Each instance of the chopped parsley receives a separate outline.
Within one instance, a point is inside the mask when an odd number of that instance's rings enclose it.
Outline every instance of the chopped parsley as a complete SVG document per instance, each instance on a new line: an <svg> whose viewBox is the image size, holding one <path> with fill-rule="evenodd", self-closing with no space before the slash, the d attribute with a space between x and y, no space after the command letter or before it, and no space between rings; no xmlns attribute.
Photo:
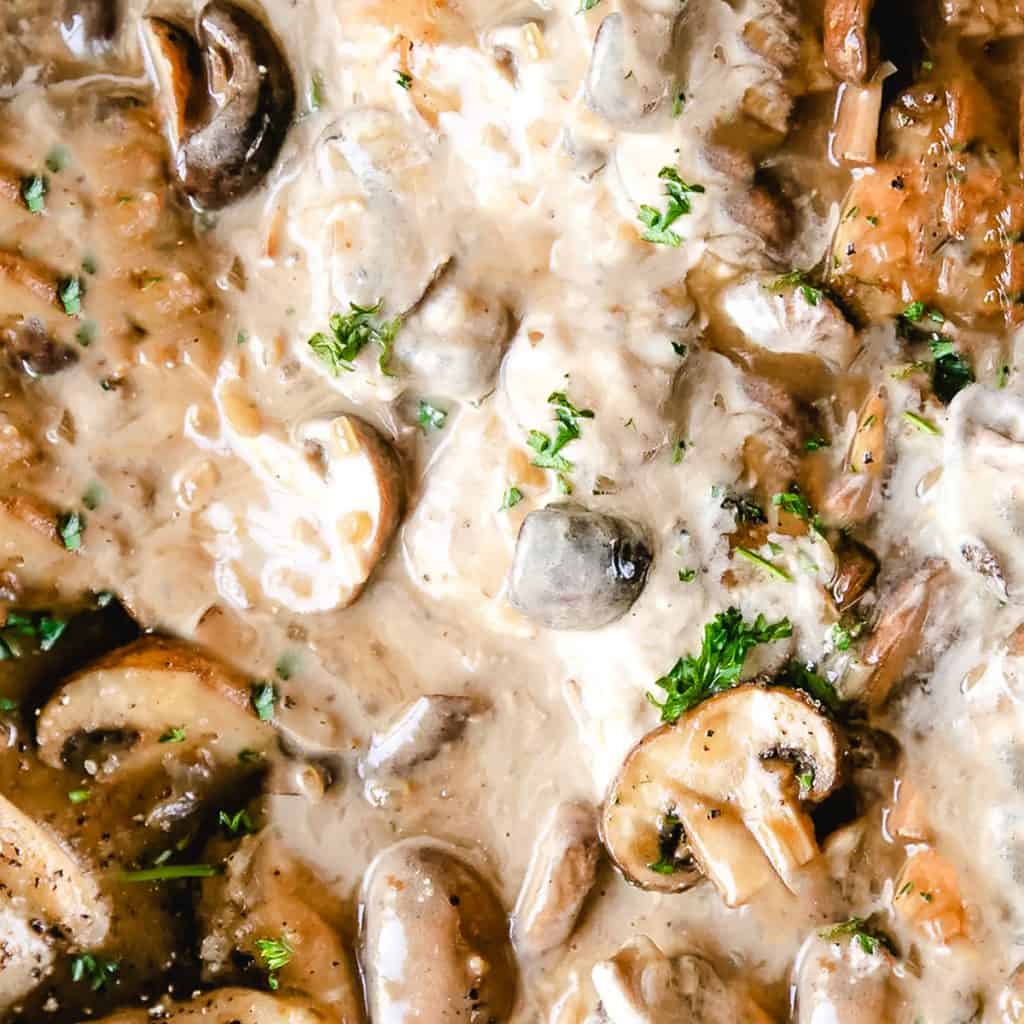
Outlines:
<svg viewBox="0 0 1024 1024"><path fill-rule="evenodd" d="M839 623L833 625L830 636L833 648L837 651L844 652L849 650L853 641L863 632L864 622L856 622L847 628Z"/></svg>
<svg viewBox="0 0 1024 1024"><path fill-rule="evenodd" d="M411 87L413 82L412 76L406 72L402 71L398 71L396 74L396 84L400 87L408 91Z"/></svg>
<svg viewBox="0 0 1024 1024"><path fill-rule="evenodd" d="M517 505L523 500L524 496L521 490L515 486L510 486L504 493L500 510L501 511L509 510Z"/></svg>
<svg viewBox="0 0 1024 1024"><path fill-rule="evenodd" d="M20 637L28 638L36 643L40 651L47 652L52 649L63 634L67 626L66 620L54 617L45 613L25 613L10 611L0 628L0 660L19 657L21 652L16 639Z"/></svg>
<svg viewBox="0 0 1024 1024"><path fill-rule="evenodd" d="M583 13L591 10L597 6L602 0L580 0L580 5L576 13Z"/></svg>
<svg viewBox="0 0 1024 1024"><path fill-rule="evenodd" d="M849 937L856 942L866 954L873 955L881 946L891 951L892 945L888 938L872 929L864 918L853 917L845 921L839 923L819 932L819 936L828 941L837 942L844 937Z"/></svg>
<svg viewBox="0 0 1024 1024"><path fill-rule="evenodd" d="M158 866L132 871L121 871L116 876L118 881L129 884L187 879L199 879L213 877L220 873L221 869L215 865L205 864L162 864Z"/></svg>
<svg viewBox="0 0 1024 1024"><path fill-rule="evenodd" d="M909 323L918 323L926 318L931 321L940 324L945 323L945 317L938 311L929 307L922 301L916 301L909 304L900 315L900 319Z"/></svg>
<svg viewBox="0 0 1024 1024"><path fill-rule="evenodd" d="M65 549L69 551L75 551L80 550L83 530L85 526L84 519L78 512L70 512L59 515L57 523L58 534Z"/></svg>
<svg viewBox="0 0 1024 1024"><path fill-rule="evenodd" d="M770 291L777 292L790 288L796 290L810 306L817 307L824 297L824 291L810 282L807 271L799 269L794 269L782 275L767 286Z"/></svg>
<svg viewBox="0 0 1024 1024"><path fill-rule="evenodd" d="M775 494L772 499L773 506L780 508L786 512L806 522L815 530L820 531L821 527L820 517L813 512L806 500L795 488L791 487L789 491Z"/></svg>
<svg viewBox="0 0 1024 1024"><path fill-rule="evenodd" d="M164 733L160 735L158 742L163 744L170 743L183 743L186 739L186 731L184 727L174 726L167 729Z"/></svg>
<svg viewBox="0 0 1024 1024"><path fill-rule="evenodd" d="M69 791L67 795L70 802L75 805L83 803L90 799L91 791L86 788L82 788L70 791Z"/></svg>
<svg viewBox="0 0 1024 1024"><path fill-rule="evenodd" d="M81 311L81 303L83 292L81 279L77 277L62 278L58 283L58 300L65 313L70 316L77 316Z"/></svg>
<svg viewBox="0 0 1024 1024"><path fill-rule="evenodd" d="M665 692L665 699L661 703L649 692L648 699L660 710L662 722L675 722L684 713L715 694L738 685L747 654L756 646L792 636L792 627L788 618L769 624L762 613L751 623L746 622L738 609L731 607L705 625L700 654L680 657L667 674L657 680L655 685Z"/></svg>
<svg viewBox="0 0 1024 1024"><path fill-rule="evenodd" d="M251 689L251 703L261 721L272 721L275 716L275 705L278 699L276 688L271 682L262 682L253 685Z"/></svg>
<svg viewBox="0 0 1024 1024"><path fill-rule="evenodd" d="M318 111L324 106L324 86L322 74L318 71L314 71L311 75L307 97L309 111L314 112Z"/></svg>
<svg viewBox="0 0 1024 1024"><path fill-rule="evenodd" d="M737 522L756 525L765 523L767 519L763 510L758 504L748 497L729 493L724 496L719 507L723 509L734 511Z"/></svg>
<svg viewBox="0 0 1024 1024"><path fill-rule="evenodd" d="M687 583L691 582L697 577L697 570L692 568L678 570L678 577L680 582Z"/></svg>
<svg viewBox="0 0 1024 1024"><path fill-rule="evenodd" d="M838 711L841 702L835 689L829 681L815 671L814 667L791 660L773 681L778 685L802 691L832 711Z"/></svg>
<svg viewBox="0 0 1024 1024"><path fill-rule="evenodd" d="M919 430L925 433L936 436L941 435L941 430L932 422L911 411L905 411L902 415L905 420Z"/></svg>
<svg viewBox="0 0 1024 1024"><path fill-rule="evenodd" d="M744 547L737 547L733 550L735 555L762 569L770 575L784 582L792 582L792 578L789 573L755 552Z"/></svg>
<svg viewBox="0 0 1024 1024"><path fill-rule="evenodd" d="M71 962L71 980L76 983L87 981L92 991L97 992L105 989L107 985L115 980L119 965L116 960L107 960L87 953L74 956Z"/></svg>
<svg viewBox="0 0 1024 1024"><path fill-rule="evenodd" d="M418 404L417 421L422 430L427 433L431 430L441 430L445 425L448 412L424 400L420 400Z"/></svg>
<svg viewBox="0 0 1024 1024"><path fill-rule="evenodd" d="M249 835L256 831L255 825L247 810L243 808L234 814L230 814L222 810L218 814L218 824L224 827L226 831L232 835Z"/></svg>
<svg viewBox="0 0 1024 1024"><path fill-rule="evenodd" d="M682 823L674 814L668 813L661 817L659 821L659 856L658 860L647 865L648 869L659 874L668 875L674 874L682 865L677 856L677 851L684 837L684 831Z"/></svg>
<svg viewBox="0 0 1024 1024"><path fill-rule="evenodd" d="M385 321L378 318L384 304L382 299L372 306L360 306L350 302L349 314L334 313L329 319L330 333L317 332L309 340L308 344L313 351L327 366L335 377L343 370L350 372L354 370L354 360L369 343L377 343L380 347L379 366L382 373L392 375L388 367L388 363L394 340L402 325L401 316Z"/></svg>
<svg viewBox="0 0 1024 1024"><path fill-rule="evenodd" d="M943 404L948 405L959 391L975 381L975 376L970 365L956 349L953 341L934 333L929 343L934 360L932 368L932 384L935 394Z"/></svg>
<svg viewBox="0 0 1024 1024"><path fill-rule="evenodd" d="M0 698L0 712L13 712L18 710L19 706L18 702L9 698Z"/></svg>
<svg viewBox="0 0 1024 1024"><path fill-rule="evenodd" d="M826 439L822 437L814 437L804 442L803 447L804 451L811 452L817 451L823 448L827 448L831 446L830 442Z"/></svg>
<svg viewBox="0 0 1024 1024"><path fill-rule="evenodd" d="M534 453L531 463L538 467L556 471L558 484L563 493L572 494L572 487L567 476L576 466L560 453L567 445L581 436L579 421L583 419L593 419L595 414L592 410L577 408L568 398L565 392L550 393L547 402L555 407L556 430L553 436L537 430L529 430L527 443Z"/></svg>
<svg viewBox="0 0 1024 1024"><path fill-rule="evenodd" d="M1004 363L1001 367L997 375L997 387L1001 389L1007 386L1011 372L1010 366Z"/></svg>
<svg viewBox="0 0 1024 1024"><path fill-rule="evenodd" d="M813 786L814 776L813 771L809 770L795 774L796 779L799 785L802 794L809 792Z"/></svg>
<svg viewBox="0 0 1024 1024"><path fill-rule="evenodd" d="M679 439L674 444L672 450L672 464L679 464L682 462L686 452L691 443L684 439Z"/></svg>
<svg viewBox="0 0 1024 1024"><path fill-rule="evenodd" d="M282 935L281 939L257 939L255 944L257 949L258 956L268 973L267 983L271 990L277 990L279 984L277 973L291 962L294 951L287 940L286 936Z"/></svg>
<svg viewBox="0 0 1024 1024"><path fill-rule="evenodd" d="M29 212L36 214L43 212L45 204L45 198L48 192L48 182L45 176L36 174L22 179L20 188L21 196Z"/></svg>
<svg viewBox="0 0 1024 1024"><path fill-rule="evenodd" d="M672 111L672 117L677 118L681 115L686 101L685 93L681 91L673 96Z"/></svg>
<svg viewBox="0 0 1024 1024"><path fill-rule="evenodd" d="M679 218L691 212L691 195L705 193L703 185L691 185L682 180L675 168L664 166L657 177L665 183L666 208L663 212L649 205L641 205L638 216L645 228L642 236L645 241L677 247L681 245L682 238L670 228Z"/></svg>

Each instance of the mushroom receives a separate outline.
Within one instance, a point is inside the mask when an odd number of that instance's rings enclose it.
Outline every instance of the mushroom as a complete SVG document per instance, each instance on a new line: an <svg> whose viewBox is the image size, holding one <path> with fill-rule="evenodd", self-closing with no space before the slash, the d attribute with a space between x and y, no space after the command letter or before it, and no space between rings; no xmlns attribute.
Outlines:
<svg viewBox="0 0 1024 1024"><path fill-rule="evenodd" d="M910 660L921 645L923 632L937 587L948 568L943 560L933 559L895 588L879 605L883 610L865 643L859 664L852 667L851 684L869 706L879 707L885 702L893 687L902 677Z"/></svg>
<svg viewBox="0 0 1024 1024"><path fill-rule="evenodd" d="M868 79L877 60L878 39L872 39L869 34L869 22L875 0L824 0L824 48L826 63L832 74L841 81L862 86Z"/></svg>
<svg viewBox="0 0 1024 1024"><path fill-rule="evenodd" d="M658 92L653 92L645 80L649 77L644 71L642 59L637 50L636 30L631 31L624 14L617 12L604 17L597 31L585 83L585 101L591 109L613 125L624 127L633 127L656 106L664 89L663 83L659 83Z"/></svg>
<svg viewBox="0 0 1024 1024"><path fill-rule="evenodd" d="M879 571L879 561L871 548L843 534L834 549L835 559L835 570L829 585L829 590L837 610L842 613L855 605L873 583Z"/></svg>
<svg viewBox="0 0 1024 1024"><path fill-rule="evenodd" d="M30 377L50 376L74 365L78 359L78 354L73 348L50 337L41 321L35 318L15 318L0 326L0 350L4 353L11 368Z"/></svg>
<svg viewBox="0 0 1024 1024"><path fill-rule="evenodd" d="M721 301L723 310L748 343L771 354L811 356L819 360L830 370L836 373L846 371L858 351L857 334L842 312L824 292L801 281L755 273L726 289Z"/></svg>
<svg viewBox="0 0 1024 1024"><path fill-rule="evenodd" d="M53 959L51 947L55 935L63 936L80 948L95 947L103 941L109 929L110 915L96 882L53 836L4 797L0 796L0 978L0 1008L7 1007L35 987L44 969L49 967ZM53 930L45 934L39 923Z"/></svg>
<svg viewBox="0 0 1024 1024"><path fill-rule="evenodd" d="M431 840L416 839L399 842L379 855L369 869L363 895L361 957L370 1018L376 1024L411 1024L415 1022L478 1024L507 1020L512 1009L516 986L516 972L507 933L507 919L489 884L451 849Z"/></svg>
<svg viewBox="0 0 1024 1024"><path fill-rule="evenodd" d="M891 1019L891 1007L894 958L883 942L869 935L865 941L844 923L817 932L806 941L797 959L793 987L795 1006L794 1024L872 1024Z"/></svg>
<svg viewBox="0 0 1024 1024"><path fill-rule="evenodd" d="M1017 0L994 0L981 4L974 0L941 0L940 9L944 20L964 37L980 39L1010 38L1024 35L1024 14Z"/></svg>
<svg viewBox="0 0 1024 1024"><path fill-rule="evenodd" d="M393 359L409 386L433 394L470 401L479 401L494 389L499 366L511 329L511 320L507 308L497 300L486 300L451 282L443 281L432 287L423 301L406 321L395 339Z"/></svg>
<svg viewBox="0 0 1024 1024"><path fill-rule="evenodd" d="M600 848L597 812L591 805L580 802L564 802L556 807L536 844L513 914L512 934L520 955L538 957L563 945L572 934L584 902L595 882Z"/></svg>
<svg viewBox="0 0 1024 1024"><path fill-rule="evenodd" d="M246 195L257 187L275 163L295 113L295 88L287 60L269 30L246 10L226 0L210 0L198 14L195 41L184 31L160 18L146 18L143 23L151 74L162 97L177 177L192 201L204 209L218 209Z"/></svg>
<svg viewBox="0 0 1024 1024"><path fill-rule="evenodd" d="M174 1024L337 1024L337 1018L330 1013L314 1006L307 1000L241 988L225 988L199 995L186 1002L159 1002L161 1010L158 1020ZM112 1015L96 1020L94 1024L151 1024L154 1020L153 1008L140 1007L116 1012Z"/></svg>
<svg viewBox="0 0 1024 1024"><path fill-rule="evenodd" d="M180 763L184 751L202 750L221 767L244 772L275 744L275 731L269 723L260 720L251 705L251 687L226 668L179 642L149 635L78 672L57 689L41 711L36 728L41 761L55 768L80 765L87 751L100 763L98 779L150 765L169 753ZM252 752L253 758L239 759L244 751Z"/></svg>
<svg viewBox="0 0 1024 1024"><path fill-rule="evenodd" d="M649 937L641 936L624 945L611 959L594 964L591 979L600 998L604 1018L612 1024L674 1024L683 1020L691 1024L723 1024L741 1020L746 1024L767 1024L767 1019L757 1006L734 993L723 983L710 963L695 954L683 954L669 959Z"/></svg>
<svg viewBox="0 0 1024 1024"><path fill-rule="evenodd" d="M847 527L864 522L876 512L881 498L881 488L887 466L886 435L887 397L883 386L870 393L861 407L840 475L828 486L820 511L830 524Z"/></svg>
<svg viewBox="0 0 1024 1024"><path fill-rule="evenodd" d="M819 803L835 790L840 780L843 748L836 728L810 699L799 691L748 684L721 693L644 737L627 757L605 800L601 832L608 852L627 879L645 889L675 893L693 886L703 875L711 879L729 907L741 905L772 880L773 871L792 889L798 869L819 854L813 826L804 805Z"/></svg>
<svg viewBox="0 0 1024 1024"><path fill-rule="evenodd" d="M476 698L452 695L434 694L419 698L384 732L373 736L368 750L360 765L360 774L365 778L382 775L405 775L418 766L437 757L443 748L461 737L471 719L481 711L482 705Z"/></svg>
<svg viewBox="0 0 1024 1024"><path fill-rule="evenodd" d="M508 601L536 624L553 629L596 629L618 619L630 609L643 590L653 554L643 528L629 520L591 511L575 503L563 502L529 513L523 522L517 540L508 586Z"/></svg>
<svg viewBox="0 0 1024 1024"><path fill-rule="evenodd" d="M74 56L80 59L94 58L108 51L112 46L119 19L119 0L64 0L60 30L65 44Z"/></svg>
<svg viewBox="0 0 1024 1024"><path fill-rule="evenodd" d="M207 981L223 984L224 980L244 980L247 972L238 970L241 962L248 970L264 971L259 958L259 941L268 939L286 942L292 953L290 961L275 972L275 979L282 988L300 990L331 1011L330 1019L338 1024L360 1024L364 1019L361 992L349 954L336 929L325 917L324 885L311 872L292 858L268 828L243 838L224 862L223 874L204 880L198 910L201 926L200 956Z"/></svg>

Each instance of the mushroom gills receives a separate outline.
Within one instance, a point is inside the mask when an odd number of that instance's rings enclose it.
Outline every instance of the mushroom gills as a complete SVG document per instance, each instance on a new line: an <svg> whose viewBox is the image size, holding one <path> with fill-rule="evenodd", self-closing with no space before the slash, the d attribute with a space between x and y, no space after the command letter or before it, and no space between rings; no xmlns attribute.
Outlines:
<svg viewBox="0 0 1024 1024"><path fill-rule="evenodd" d="M451 849L428 839L405 840L380 853L369 869L363 891L361 957L370 1018L376 1024L410 1024L419 1020L435 1024L486 1024L508 1020L515 999L516 973L508 936L507 918L489 884Z"/></svg>
<svg viewBox="0 0 1024 1024"><path fill-rule="evenodd" d="M147 18L144 23L150 68L162 98L177 176L190 199L201 208L217 210L243 197L257 187L275 163L293 119L296 99L292 74L286 58L270 31L248 11L226 0L210 0L198 14L195 41L182 30L161 19Z"/></svg>
<svg viewBox="0 0 1024 1024"><path fill-rule="evenodd" d="M510 603L535 623L553 629L592 629L604 626L628 612L644 588L652 556L646 532L632 521L588 510L574 503L557 503L527 515L518 535L507 592Z"/></svg>

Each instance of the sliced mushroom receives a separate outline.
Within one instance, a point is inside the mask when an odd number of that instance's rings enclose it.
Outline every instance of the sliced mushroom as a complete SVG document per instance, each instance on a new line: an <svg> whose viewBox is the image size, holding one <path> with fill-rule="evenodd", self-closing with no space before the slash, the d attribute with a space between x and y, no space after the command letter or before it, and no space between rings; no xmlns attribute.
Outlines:
<svg viewBox="0 0 1024 1024"><path fill-rule="evenodd" d="M904 673L911 659L920 647L930 608L937 591L937 584L947 571L947 564L940 560L931 560L917 572L905 580L879 604L883 610L866 641L859 666L854 669L855 685L864 701L875 708L881 706Z"/></svg>
<svg viewBox="0 0 1024 1024"><path fill-rule="evenodd" d="M605 17L598 28L586 78L585 93L587 105L596 113L612 124L625 127L633 127L655 107L661 95L652 93L634 66L637 60L635 31L631 31L623 13L614 13Z"/></svg>
<svg viewBox="0 0 1024 1024"><path fill-rule="evenodd" d="M508 597L511 604L534 622L550 629L596 629L622 617L632 606L643 590L652 558L649 542L642 527L628 520L588 510L576 504L565 501L528 514L519 532L509 579Z"/></svg>
<svg viewBox="0 0 1024 1024"><path fill-rule="evenodd" d="M604 1017L611 1024L673 1024L684 1021L688 1024L732 1024L739 1021L755 1024L766 1019L753 1007L730 991L707 960L692 954L685 954L669 959L649 937L641 936L628 943L612 957L595 965L592 972L594 986L600 998Z"/></svg>
<svg viewBox="0 0 1024 1024"><path fill-rule="evenodd" d="M82 750L90 750L100 763L98 779L112 777L116 772L148 766L169 752L180 762L184 750L203 749L221 766L244 772L253 759L239 760L243 750L258 756L268 751L276 739L272 725L259 719L251 705L251 686L227 669L180 642L149 636L113 653L68 679L51 697L38 717L37 736L40 757L45 763L57 768L80 763ZM176 729L184 732L183 742L161 743L159 739Z"/></svg>
<svg viewBox="0 0 1024 1024"><path fill-rule="evenodd" d="M841 311L823 291L809 286L758 273L746 278L727 289L722 298L722 308L748 342L758 348L775 354L811 356L820 359L832 372L842 372L848 367L856 354L858 346L856 333Z"/></svg>
<svg viewBox="0 0 1024 1024"><path fill-rule="evenodd" d="M505 306L496 300L485 300L450 282L441 282L429 291L426 298L406 321L396 338L393 353L395 363L410 386L432 394L477 402L494 389L499 365L511 331L511 319Z"/></svg>
<svg viewBox="0 0 1024 1024"><path fill-rule="evenodd" d="M845 527L864 522L876 512L881 498L881 488L887 467L886 436L887 401L885 389L880 388L870 394L861 408L840 474L828 488L821 509L823 515L829 523Z"/></svg>
<svg viewBox="0 0 1024 1024"><path fill-rule="evenodd" d="M94 879L59 843L56 838L0 795L0 1013L33 989L54 960L54 937L64 937L80 949L94 947L104 940L110 924L109 910Z"/></svg>
<svg viewBox="0 0 1024 1024"><path fill-rule="evenodd" d="M420 1021L482 1024L507 1021L515 999L516 977L505 914L487 882L451 850L435 842L419 839L403 841L387 849L371 864L364 890L361 959L371 1020L376 1024L409 1024Z"/></svg>
<svg viewBox="0 0 1024 1024"><path fill-rule="evenodd" d="M119 20L119 0L64 0L61 22L61 35L70 52L80 59L93 58L101 55L112 47Z"/></svg>
<svg viewBox="0 0 1024 1024"><path fill-rule="evenodd" d="M774 872L791 888L798 870L819 854L813 826L803 806L818 803L833 792L840 780L843 748L835 727L804 694L791 690L746 684L709 699L674 722L652 731L633 748L608 794L603 810L602 837L611 857L630 881L654 891L682 891L707 875L729 906L740 906L771 881ZM794 775L798 770L803 780L799 786Z"/></svg>
<svg viewBox="0 0 1024 1024"><path fill-rule="evenodd" d="M295 112L295 88L287 59L268 29L246 10L226 0L210 0L197 17L196 42L160 18L143 21L151 69L162 98L174 152L175 171L191 201L206 209L218 209L244 196L258 186L276 161Z"/></svg>
<svg viewBox="0 0 1024 1024"><path fill-rule="evenodd" d="M891 1019L891 1008L894 958L881 941L860 941L841 926L833 931L826 928L812 936L803 946L798 958L793 986L796 1010L794 1024L873 1024Z"/></svg>
<svg viewBox="0 0 1024 1024"><path fill-rule="evenodd" d="M337 1018L328 1011L319 1009L303 999L240 988L224 988L197 996L186 1002L161 1002L162 1011L158 1019L175 1024L282 1024L336 1024ZM153 1008L142 1007L120 1011L98 1020L95 1024L150 1024L154 1021Z"/></svg>
<svg viewBox="0 0 1024 1024"><path fill-rule="evenodd" d="M568 802L557 805L535 847L513 916L513 937L520 954L530 957L536 957L562 946L571 936L584 902L595 882L600 846L597 811L591 805L578 802Z"/></svg>
<svg viewBox="0 0 1024 1024"><path fill-rule="evenodd" d="M869 33L869 23L875 0L825 0L824 11L824 47L827 66L834 76L842 81L861 86L867 81L877 60L877 40L872 40Z"/></svg>
<svg viewBox="0 0 1024 1024"><path fill-rule="evenodd" d="M360 766L360 772L365 777L384 775L405 775L418 766L435 758L445 746L458 740L464 732L471 719L481 711L482 705L476 698L462 696L435 694L419 698L384 732L373 736L369 749Z"/></svg>
<svg viewBox="0 0 1024 1024"><path fill-rule="evenodd" d="M249 972L265 970L259 961L259 940L285 940L292 951L291 960L275 973L279 984L286 989L302 990L331 1012L330 1019L338 1024L360 1024L364 1019L361 994L350 955L334 926L324 917L324 884L291 857L268 828L242 839L224 862L224 873L204 881L198 910L202 929L200 952L206 980L221 984L226 980L244 980L247 972L238 970L243 963Z"/></svg>
<svg viewBox="0 0 1024 1024"><path fill-rule="evenodd" d="M0 349L5 355L10 366L29 377L51 376L75 364L78 358L77 352L69 346L50 337L41 321L35 318L18 318L0 326Z"/></svg>
<svg viewBox="0 0 1024 1024"><path fill-rule="evenodd" d="M873 583L879 571L879 560L872 550L865 545L844 535L835 548L835 569L829 589L837 610L841 613L854 606Z"/></svg>

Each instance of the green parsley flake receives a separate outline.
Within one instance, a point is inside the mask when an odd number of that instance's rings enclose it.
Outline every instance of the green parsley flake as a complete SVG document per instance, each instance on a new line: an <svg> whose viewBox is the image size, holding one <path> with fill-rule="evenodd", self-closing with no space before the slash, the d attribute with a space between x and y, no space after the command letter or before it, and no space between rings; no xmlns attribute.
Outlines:
<svg viewBox="0 0 1024 1024"><path fill-rule="evenodd" d="M57 525L58 533L65 549L71 551L76 551L80 549L85 525L84 519L79 512L72 512L61 514L58 518Z"/></svg>
<svg viewBox="0 0 1024 1024"><path fill-rule="evenodd" d="M537 430L529 430L527 443L534 453L532 464L556 472L558 484L563 493L572 493L572 486L566 475L574 471L575 465L560 453L567 445L581 436L579 421L583 419L593 419L595 414L592 410L577 408L568 398L565 392L552 392L546 401L554 407L557 429L553 436Z"/></svg>
<svg viewBox="0 0 1024 1024"><path fill-rule="evenodd" d="M685 93L680 91L673 97L672 110L672 117L677 118L681 116L686 100Z"/></svg>
<svg viewBox="0 0 1024 1024"><path fill-rule="evenodd" d="M230 814L222 810L218 813L218 823L228 832L232 835L247 835L252 834L257 830L247 810L243 808L234 814Z"/></svg>
<svg viewBox="0 0 1024 1024"><path fill-rule="evenodd" d="M91 791L86 788L82 788L70 791L69 791L67 795L70 802L77 805L85 802L91 797Z"/></svg>
<svg viewBox="0 0 1024 1024"><path fill-rule="evenodd" d="M275 716L275 705L278 699L276 688L271 682L261 682L253 685L251 689L251 699L252 705L261 721L272 721Z"/></svg>
<svg viewBox="0 0 1024 1024"><path fill-rule="evenodd" d="M807 271L795 269L782 275L766 286L770 291L777 292L790 288L797 290L809 306L817 307L824 297L824 291L810 282Z"/></svg>
<svg viewBox="0 0 1024 1024"><path fill-rule="evenodd" d="M448 415L447 411L440 408L425 400L420 400L418 404L417 421L424 433L429 433L430 430L443 430Z"/></svg>
<svg viewBox="0 0 1024 1024"><path fill-rule="evenodd" d="M690 568L685 569L680 569L678 572L679 581L683 583L688 583L693 581L697 575L697 570Z"/></svg>
<svg viewBox="0 0 1024 1024"><path fill-rule="evenodd" d="M402 71L398 71L396 74L396 84L407 91L411 89L413 81L412 76L406 72Z"/></svg>
<svg viewBox="0 0 1024 1024"><path fill-rule="evenodd" d="M324 104L324 87L322 74L318 71L314 71L311 76L307 96L308 107L310 112L315 112L320 110Z"/></svg>
<svg viewBox="0 0 1024 1024"><path fill-rule="evenodd" d="M114 981L119 967L118 962L114 960L108 960L89 954L80 954L73 957L71 963L71 980L76 983L87 981L92 991L97 992L105 989L108 984Z"/></svg>
<svg viewBox="0 0 1024 1024"><path fill-rule="evenodd" d="M812 438L804 442L803 447L804 451L810 452L814 452L824 448L831 447L830 443L827 439L820 437Z"/></svg>
<svg viewBox="0 0 1024 1024"><path fill-rule="evenodd" d="M504 511L513 508L523 500L524 496L520 489L515 486L510 486L504 493L501 506L499 511Z"/></svg>
<svg viewBox="0 0 1024 1024"><path fill-rule="evenodd" d="M645 227L642 237L645 241L677 247L681 246L682 238L670 228L679 218L691 212L691 195L705 193L703 185L691 185L682 180L675 168L664 166L657 177L665 183L666 208L663 212L649 205L641 205L638 217Z"/></svg>
<svg viewBox="0 0 1024 1024"><path fill-rule="evenodd" d="M849 937L859 945L863 952L869 955L874 954L880 946L892 950L892 944L887 937L871 929L865 919L854 917L818 932L820 937L828 941L837 942L844 937Z"/></svg>
<svg viewBox="0 0 1024 1024"><path fill-rule="evenodd" d="M680 657L667 674L657 680L655 685L665 692L665 700L660 702L650 693L647 698L660 710L662 722L675 722L684 713L715 694L738 685L746 656L755 646L774 642L792 635L792 627L788 618L769 624L762 613L751 623L746 622L738 609L731 607L705 625L700 654Z"/></svg>
<svg viewBox="0 0 1024 1024"><path fill-rule="evenodd" d="M584 13L593 9L602 1L600 0L580 0L580 5L576 12L577 13Z"/></svg>
<svg viewBox="0 0 1024 1024"><path fill-rule="evenodd" d="M45 205L45 197L48 192L48 181L43 175L33 175L22 179L20 189L22 198L28 210L34 214L42 213Z"/></svg>
<svg viewBox="0 0 1024 1024"><path fill-rule="evenodd" d="M81 311L81 303L83 292L81 280L77 277L63 278L58 283L58 299L65 313L70 316L77 316Z"/></svg>
<svg viewBox="0 0 1024 1024"><path fill-rule="evenodd" d="M186 731L184 727L173 726L167 729L164 733L160 735L158 742L163 744L166 743L183 743L186 739Z"/></svg>
<svg viewBox="0 0 1024 1024"><path fill-rule="evenodd" d="M0 712L12 712L17 711L19 707L19 703L9 698L0 698Z"/></svg>
<svg viewBox="0 0 1024 1024"><path fill-rule="evenodd" d="M740 557L763 570L775 578L785 582L792 582L792 577L783 569L775 565L755 552L743 547L735 547L734 554Z"/></svg>
<svg viewBox="0 0 1024 1024"><path fill-rule="evenodd" d="M267 983L271 990L277 990L279 984L277 973L291 962L294 952L285 935L278 939L256 939L256 945L258 956L268 973Z"/></svg>
<svg viewBox="0 0 1024 1024"><path fill-rule="evenodd" d="M309 340L308 345L336 377L342 371L354 371L354 362L362 350L370 343L378 344L381 350L378 362L381 372L389 376L393 375L388 368L388 362L395 337L403 324L400 316L388 321L379 320L379 315L383 307L383 298L373 306L365 307L350 303L350 312L344 315L337 313L329 317L330 333L317 332Z"/></svg>

